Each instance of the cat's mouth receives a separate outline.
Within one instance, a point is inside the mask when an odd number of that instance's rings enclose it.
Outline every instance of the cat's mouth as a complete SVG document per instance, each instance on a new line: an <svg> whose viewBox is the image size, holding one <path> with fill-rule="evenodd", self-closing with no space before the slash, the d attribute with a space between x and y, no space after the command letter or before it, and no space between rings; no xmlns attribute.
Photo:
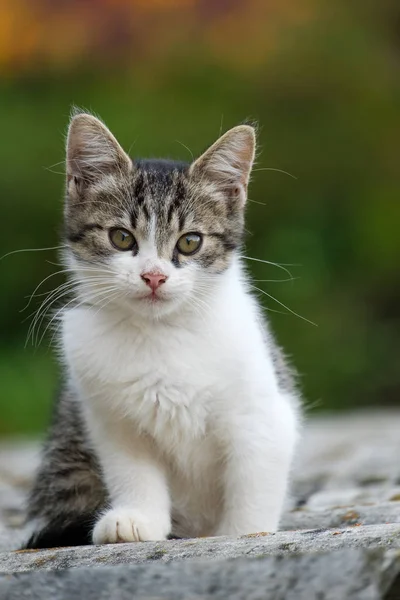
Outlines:
<svg viewBox="0 0 400 600"><path fill-rule="evenodd" d="M152 303L164 302L166 299L167 298L163 297L155 292L156 293L153 292L149 293L140 297L141 300L145 300Z"/></svg>

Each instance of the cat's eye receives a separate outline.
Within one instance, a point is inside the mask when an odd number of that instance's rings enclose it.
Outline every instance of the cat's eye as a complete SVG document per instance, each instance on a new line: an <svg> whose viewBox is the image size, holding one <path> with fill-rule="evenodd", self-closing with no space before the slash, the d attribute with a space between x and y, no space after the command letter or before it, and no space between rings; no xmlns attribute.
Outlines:
<svg viewBox="0 0 400 600"><path fill-rule="evenodd" d="M128 231L122 228L114 228L109 230L109 237L112 245L117 249L121 251L128 251L134 248L136 244L136 241L133 235Z"/></svg>
<svg viewBox="0 0 400 600"><path fill-rule="evenodd" d="M177 243L177 249L181 254L186 255L191 255L197 252L200 248L202 243L202 238L200 234L194 233L189 233L182 235L179 239Z"/></svg>

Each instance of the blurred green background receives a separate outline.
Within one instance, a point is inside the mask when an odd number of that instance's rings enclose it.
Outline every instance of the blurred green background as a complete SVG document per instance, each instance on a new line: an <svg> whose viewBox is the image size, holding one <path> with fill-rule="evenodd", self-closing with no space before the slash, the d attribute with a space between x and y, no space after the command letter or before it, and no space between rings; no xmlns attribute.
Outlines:
<svg viewBox="0 0 400 600"><path fill-rule="evenodd" d="M58 246L62 214L64 136L71 105L75 104L99 114L133 156L166 156L191 160L189 150L197 155L224 130L249 118L260 122L260 151L250 191L247 256L287 264L295 280L254 284L300 315L316 323L316 327L295 316L268 296L261 296L267 308L282 311L269 313L275 330L299 371L307 404L314 409L341 409L372 405L399 405L400 397L399 309L400 301L400 183L398 146L400 119L400 5L397 1L329 0L82 0L1 0L0 5L0 138L1 256L16 249ZM24 312L25 300L42 280L59 270L56 250L16 253L0 260L0 435L41 431L45 427L58 377L52 333L46 335L38 347L29 342L24 348L31 317L45 296L35 297ZM286 279L285 271L271 265L248 260L248 266L256 280ZM61 273L46 280L36 293L48 292L63 281Z"/></svg>

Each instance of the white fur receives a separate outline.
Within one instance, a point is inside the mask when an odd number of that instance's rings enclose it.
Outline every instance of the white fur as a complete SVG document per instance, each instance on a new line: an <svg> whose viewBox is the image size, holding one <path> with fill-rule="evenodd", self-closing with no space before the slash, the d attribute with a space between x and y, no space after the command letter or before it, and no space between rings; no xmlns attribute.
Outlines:
<svg viewBox="0 0 400 600"><path fill-rule="evenodd" d="M235 535L277 529L286 490L297 430L296 399L280 391L257 304L247 290L239 259L235 259L225 273L211 276L203 269L191 266L176 270L170 262L159 258L153 242L141 243L139 255L135 258L129 253L116 253L107 277L122 294L102 308L82 305L66 310L63 319L63 347L71 380L82 402L88 431L101 464L112 507L97 523L93 535L94 543L166 539L174 519L174 533L180 536ZM161 291L164 301L155 304L142 296L149 290L138 275L148 268L163 269L168 278ZM81 295L85 300L85 274L71 261L83 283Z"/></svg>

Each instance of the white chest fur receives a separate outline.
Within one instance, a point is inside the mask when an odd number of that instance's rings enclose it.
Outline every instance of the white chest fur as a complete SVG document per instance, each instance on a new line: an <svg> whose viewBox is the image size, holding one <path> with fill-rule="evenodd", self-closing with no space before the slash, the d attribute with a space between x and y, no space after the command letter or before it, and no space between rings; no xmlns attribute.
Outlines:
<svg viewBox="0 0 400 600"><path fill-rule="evenodd" d="M65 315L64 345L69 366L73 377L84 397L93 410L99 410L110 418L134 420L136 426L162 441L168 433L178 437L196 437L205 432L211 399L218 397L221 386L223 361L220 356L212 336L198 328L184 330L163 324L145 327L137 327L117 319L116 314L98 315L92 311L80 308ZM223 368L227 375L230 368Z"/></svg>
<svg viewBox="0 0 400 600"><path fill-rule="evenodd" d="M64 315L63 343L68 368L85 401L95 410L101 411L108 420L126 418L135 422L136 426L165 443L166 433L178 438L195 438L204 433L210 420L210 414L216 415L250 406L253 398L262 390L262 394L276 393L277 383L257 319L258 315L253 301L244 290L237 278L232 277L220 294L216 294L207 313L186 317L181 315L164 322L138 322L115 311L100 312L83 306L69 311Z"/></svg>
<svg viewBox="0 0 400 600"><path fill-rule="evenodd" d="M63 347L71 379L92 421L87 424L97 431L97 447L109 461L110 447L106 440L111 430L129 446L136 432L150 439L168 479L172 514L179 514L178 533L184 535L205 535L216 531L227 532L253 531L260 526L276 529L295 438L296 420L288 398L280 392L269 351L263 335L256 306L239 283L214 298L214 304L203 318L185 319L182 315L171 322L139 323L114 311L101 312L83 307L73 309L64 314ZM223 495L238 499L244 491L249 497L249 509L242 518L232 509L217 530ZM110 467L109 485L113 485L115 473L129 467L129 459L124 467ZM270 503L267 492L275 485L277 491ZM230 479L224 493L221 487L224 478ZM227 470L226 459L236 466Z"/></svg>

